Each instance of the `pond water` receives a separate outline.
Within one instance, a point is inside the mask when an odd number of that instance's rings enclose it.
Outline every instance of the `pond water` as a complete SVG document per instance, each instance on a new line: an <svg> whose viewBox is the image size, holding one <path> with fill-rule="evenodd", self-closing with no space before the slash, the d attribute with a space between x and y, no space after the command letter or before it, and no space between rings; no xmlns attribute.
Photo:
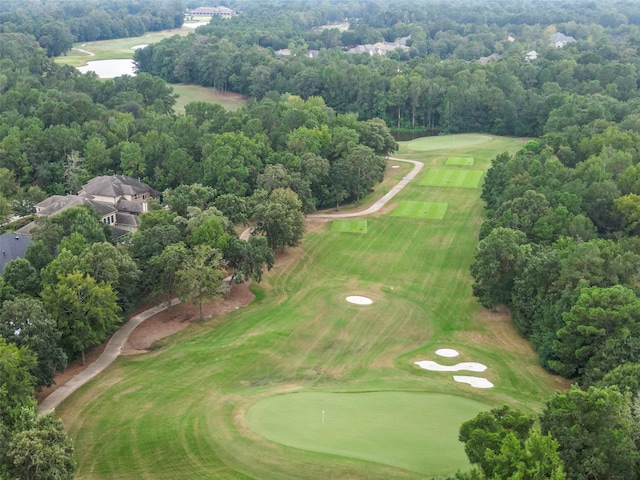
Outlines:
<svg viewBox="0 0 640 480"><path fill-rule="evenodd" d="M113 78L125 75L133 76L137 75L134 68L134 61L131 59L113 59L109 60L90 61L85 65L77 68L81 73L85 73L92 71L96 73L99 78Z"/></svg>

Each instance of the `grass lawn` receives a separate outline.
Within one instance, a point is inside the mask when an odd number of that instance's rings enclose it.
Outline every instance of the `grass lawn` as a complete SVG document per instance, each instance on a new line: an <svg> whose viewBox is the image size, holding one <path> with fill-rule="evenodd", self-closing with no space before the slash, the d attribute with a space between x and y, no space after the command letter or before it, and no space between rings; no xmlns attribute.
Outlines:
<svg viewBox="0 0 640 480"><path fill-rule="evenodd" d="M457 396L425 393L392 392L343 393L301 392L303 393L270 396L253 405L247 412L247 423L256 433L275 442L301 449L343 456L349 456L417 472L442 475L451 474L451 464L463 464L466 458L463 447L451 425L459 425L487 408L486 404Z"/></svg>
<svg viewBox="0 0 640 480"><path fill-rule="evenodd" d="M192 326L165 340L162 348L144 355L122 357L57 408L75 442L79 479L246 479L315 479L324 477L358 479L419 479L444 472L443 463L425 448L419 453L376 450L375 456L365 456L353 438L341 444L321 437L303 442L292 418L260 413L260 408L275 408L293 415L294 405L278 405L294 395L321 394L320 403L294 408L314 412L317 419L327 401L362 406L362 412L351 420L381 417L378 396L384 400L384 410L400 416L384 422L389 444L416 438L416 425L393 429L415 413L413 423L422 426L427 435L429 422L440 422L442 441L451 447L446 472L470 467L455 440L460 423L481 409L507 404L528 411L541 411L545 400L565 383L543 372L530 345L519 336L508 316L483 310L472 297L469 269L475 250L483 209L479 189L425 188L412 181L383 212L367 217L367 235L337 235L331 232L331 220L313 219L301 247L279 254L276 265L260 283L260 300L250 306ZM489 367L480 375L491 381L496 388L480 389L454 382L450 373L424 371L412 363L419 360L433 360L437 348L454 348L461 353L454 362L477 361ZM496 154L519 148L526 140L491 138L480 146L425 153L407 152L405 143L400 146L404 156L421 159L429 166L442 165L447 156L474 156L476 170L482 172ZM402 202L449 203L445 218L437 222L412 222L386 213ZM346 295L361 295L371 298L374 304L364 307L345 302ZM417 408L415 397L434 407L443 421L426 417L428 409ZM335 420L333 406L326 408L326 423ZM270 423L284 421L285 429Z"/></svg>
<svg viewBox="0 0 640 480"><path fill-rule="evenodd" d="M367 220L333 220L331 226L331 231L334 232L357 233L367 233Z"/></svg>
<svg viewBox="0 0 640 480"><path fill-rule="evenodd" d="M479 134L460 134L456 135L451 135L431 137L423 137L406 142L406 148L410 150L422 152L428 152L438 150L452 150L477 145L491 141L493 137L489 135Z"/></svg>
<svg viewBox="0 0 640 480"><path fill-rule="evenodd" d="M398 217L424 219L435 219L439 220L443 219L447 209L448 204L446 203L423 202L409 201L406 200L399 203L397 207L393 211L390 215Z"/></svg>
<svg viewBox="0 0 640 480"><path fill-rule="evenodd" d="M186 27L178 29L174 29L155 32L149 32L139 37L131 37L118 39L79 43L75 43L71 51L66 55L54 58L56 62L70 65L76 67L84 65L89 61L93 61L113 59L124 59L133 58L134 47L158 42L163 39L171 37L175 35L186 35L189 33L193 33L194 29ZM86 52L94 53L93 56Z"/></svg>
<svg viewBox="0 0 640 480"><path fill-rule="evenodd" d="M461 166L473 166L474 162L474 161L473 157L463 157L449 156L451 157L447 157L447 159L445 163L446 165Z"/></svg>
<svg viewBox="0 0 640 480"><path fill-rule="evenodd" d="M478 188L484 172L476 170L451 169L431 168L426 174L420 182L421 186L450 187L476 189Z"/></svg>
<svg viewBox="0 0 640 480"><path fill-rule="evenodd" d="M192 102L198 101L221 104L227 110L234 111L238 109L246 103L246 99L241 95L230 92L221 92L212 88L209 88L196 85L176 84L170 84L174 91L179 96L174 107L174 111L179 114L183 114L185 106Z"/></svg>

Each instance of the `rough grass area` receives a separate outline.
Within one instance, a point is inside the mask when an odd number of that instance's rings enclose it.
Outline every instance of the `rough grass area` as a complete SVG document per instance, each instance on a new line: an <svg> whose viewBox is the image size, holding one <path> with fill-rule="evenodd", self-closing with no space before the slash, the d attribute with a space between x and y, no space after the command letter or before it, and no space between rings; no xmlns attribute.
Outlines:
<svg viewBox="0 0 640 480"><path fill-rule="evenodd" d="M474 162L474 161L473 157L472 157L449 156L447 159L445 162L446 165L457 166L473 166Z"/></svg>
<svg viewBox="0 0 640 480"><path fill-rule="evenodd" d="M466 147L478 145L492 140L491 136L479 134L459 134L457 135L452 135L432 137L423 137L407 142L406 149L415 151L428 152L438 150L454 150Z"/></svg>
<svg viewBox="0 0 640 480"><path fill-rule="evenodd" d="M331 232L352 233L367 233L367 220L333 220L331 226Z"/></svg>
<svg viewBox="0 0 640 480"><path fill-rule="evenodd" d="M478 188L484 172L476 170L448 169L434 168L429 170L419 184L423 186L446 187L450 187L474 189Z"/></svg>
<svg viewBox="0 0 640 480"><path fill-rule="evenodd" d="M174 106L174 112L178 114L184 114L186 105L196 101L220 104L227 110L234 111L243 106L246 102L246 98L239 94L231 92L222 92L215 89L195 85L177 84L171 84L171 86L178 97Z"/></svg>
<svg viewBox="0 0 640 480"><path fill-rule="evenodd" d="M447 203L426 202L406 201L406 200L399 203L397 207L393 211L390 215L398 217L424 219L433 219L440 220L444 218L448 205Z"/></svg>
<svg viewBox="0 0 640 480"><path fill-rule="evenodd" d="M427 474L445 475L451 473L451 465L463 465L466 457L456 431L450 428L451 424L459 425L487 408L486 404L455 396L438 394L397 392L343 393L302 393L279 395L266 398L253 405L247 412L247 422L250 428L262 436L278 443L300 449L357 458Z"/></svg>
<svg viewBox="0 0 640 480"><path fill-rule="evenodd" d="M335 394L339 393L396 392L425 396L440 394L448 399L436 409L442 420L442 442L456 437L462 418L470 418L478 411L464 401L478 402L487 408L507 404L528 411L542 411L545 399L564 384L543 371L530 345L518 334L507 315L483 310L471 295L470 265L476 248L483 210L479 189L426 188L413 181L384 210L367 218L367 235L339 235L331 232L326 220L311 220L302 245L278 255L276 266L260 282L261 299L248 307L192 325L166 340L165 346L151 353L119 358L95 380L78 390L57 409L74 440L79 469L77 477L85 480L130 479L174 480L178 478L257 479L266 480L331 478L357 480L423 479L444 472L443 461L428 456L433 445L423 445L424 465L402 468L399 459L378 451L375 459L363 458L352 446L342 444L333 452L324 451L316 443L285 445L260 435L251 426L246 413L265 399L291 392ZM451 374L422 370L412 363L419 360L434 360L437 348L454 348L461 353L454 362L479 362L489 367L485 375L496 388L483 390L454 382ZM513 152L527 140L492 137L480 146L418 154L408 152L402 143L399 154L424 161L428 168L442 164L447 156L473 156L478 173L487 169L491 158L505 151ZM405 201L449 204L444 218L438 222L412 221L387 214L397 203ZM374 419L402 408L379 408L367 400L362 402L362 414ZM452 474L470 467L464 456L449 460L446 471ZM347 295L363 295L374 301L366 308L345 302ZM416 438L412 430L427 421L417 416L406 437ZM395 168L390 175L403 175Z"/></svg>

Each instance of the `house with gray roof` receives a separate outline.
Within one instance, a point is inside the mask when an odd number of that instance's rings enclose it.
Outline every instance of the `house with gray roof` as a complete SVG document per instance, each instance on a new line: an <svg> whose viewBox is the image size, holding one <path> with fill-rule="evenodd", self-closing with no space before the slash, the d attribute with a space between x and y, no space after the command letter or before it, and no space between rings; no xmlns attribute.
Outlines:
<svg viewBox="0 0 640 480"><path fill-rule="evenodd" d="M574 37L565 35L563 33L557 32L551 37L551 42L555 48L562 48L568 43L572 43L577 41Z"/></svg>
<svg viewBox="0 0 640 480"><path fill-rule="evenodd" d="M12 260L19 258L23 258L28 246L31 242L30 236L17 234L18 233L5 233L0 236L0 274L3 274L6 264Z"/></svg>
<svg viewBox="0 0 640 480"><path fill-rule="evenodd" d="M65 209L81 205L88 205L97 212L101 220L112 228L112 233L116 238L130 232L134 232L138 230L140 223L139 215L147 211L149 198L159 198L159 193L145 183L137 179L122 175L107 175L93 178L84 185L77 195L55 195L35 205L37 215L50 216L59 213Z"/></svg>

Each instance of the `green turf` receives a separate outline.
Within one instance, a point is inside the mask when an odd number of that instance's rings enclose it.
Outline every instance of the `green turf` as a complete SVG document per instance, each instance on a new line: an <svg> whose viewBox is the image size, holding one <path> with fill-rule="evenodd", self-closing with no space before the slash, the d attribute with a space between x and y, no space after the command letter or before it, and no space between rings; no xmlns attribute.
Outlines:
<svg viewBox="0 0 640 480"><path fill-rule="evenodd" d="M426 174L419 184L423 186L448 187L452 187L474 189L478 188L483 175L483 171L473 170L453 169L431 168Z"/></svg>
<svg viewBox="0 0 640 480"><path fill-rule="evenodd" d="M307 392L303 393L272 396L262 400L250 408L247 414L247 422L251 429L269 440L300 449L358 458L427 474L445 475L451 473L451 465L463 465L466 457L456 431L450 428L452 424L458 425L488 408L486 404L451 395L400 392L330 393Z"/></svg>
<svg viewBox="0 0 640 480"><path fill-rule="evenodd" d="M473 166L474 162L474 161L473 157L466 157L452 156L448 156L447 159L445 163L446 165L461 166Z"/></svg>
<svg viewBox="0 0 640 480"><path fill-rule="evenodd" d="M492 140L492 136L480 134L460 134L458 135L453 135L430 137L423 137L407 142L406 149L415 151L424 152L438 150L453 150L466 147L478 145Z"/></svg>
<svg viewBox="0 0 640 480"><path fill-rule="evenodd" d="M331 226L331 231L334 232L359 233L367 233L367 220L333 220Z"/></svg>
<svg viewBox="0 0 640 480"><path fill-rule="evenodd" d="M391 214L392 216L408 218L429 219L435 219L440 220L444 218L448 205L447 203L406 201L401 201Z"/></svg>
<svg viewBox="0 0 640 480"><path fill-rule="evenodd" d="M221 104L227 110L234 111L240 108L246 103L246 99L239 94L229 93L223 93L211 88L195 85L175 84L171 84L171 86L178 97L174 106L174 111L179 114L183 114L185 110L184 107L188 104L196 101Z"/></svg>
<svg viewBox="0 0 640 480"><path fill-rule="evenodd" d="M78 390L58 410L74 439L80 479L241 479L334 478L365 479L422 479L442 470L437 460L413 472L397 468L388 457L372 462L344 449L339 455L278 444L250 430L245 413L258 401L291 391L324 393L390 391L439 394L476 401L491 407L506 404L528 411L541 411L545 399L562 384L542 370L534 353L505 316L484 311L472 297L469 267L476 249L483 208L478 189L423 188L417 180L410 183L392 202L449 203L445 218L436 222L410 221L380 212L367 218L367 235L337 235L321 220L313 220L300 248L288 249L260 284L260 302L194 325L163 341L165 346L148 354L121 357L89 384ZM450 373L432 372L416 368L414 361L433 359L436 348L454 348L461 353L457 361L481 362L489 367L484 374L496 387L483 390L454 382ZM443 156L474 156L476 170L482 173L497 154L518 149L527 140L492 137L480 146L420 155L408 152L402 142L399 155L421 159L429 167L443 164ZM345 302L346 295L365 295L375 303L365 308ZM449 461L448 472L467 469L467 460ZM456 436L461 416L448 424L447 439ZM450 401L438 410L443 417L457 410Z"/></svg>
<svg viewBox="0 0 640 480"><path fill-rule="evenodd" d="M178 29L174 29L155 32L149 32L139 37L131 37L118 39L78 43L74 44L72 50L65 55L55 58L56 62L70 65L78 67L84 65L89 61L94 61L112 59L124 59L133 58L134 51L131 47L159 42L161 40L177 35L186 35L195 31L191 28L183 27ZM95 54L90 55L81 51L82 50Z"/></svg>

